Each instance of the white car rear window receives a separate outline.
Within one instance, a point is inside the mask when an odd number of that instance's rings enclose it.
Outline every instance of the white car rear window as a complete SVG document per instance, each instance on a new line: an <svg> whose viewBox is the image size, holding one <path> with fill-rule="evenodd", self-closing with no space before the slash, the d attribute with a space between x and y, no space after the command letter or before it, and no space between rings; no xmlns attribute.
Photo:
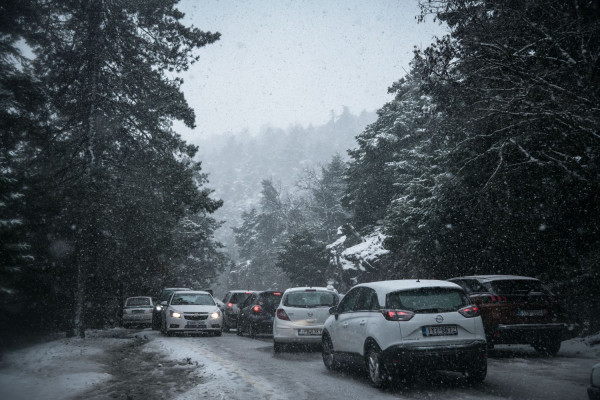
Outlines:
<svg viewBox="0 0 600 400"><path fill-rule="evenodd" d="M283 302L284 306L303 308L326 307L331 307L337 304L338 297L336 293L312 291L307 291L303 292L291 292L287 294Z"/></svg>
<svg viewBox="0 0 600 400"><path fill-rule="evenodd" d="M435 313L456 311L468 304L469 300L461 289L432 287L433 288L423 288L399 291L387 295L386 306L391 309L397 309L411 311L418 313Z"/></svg>

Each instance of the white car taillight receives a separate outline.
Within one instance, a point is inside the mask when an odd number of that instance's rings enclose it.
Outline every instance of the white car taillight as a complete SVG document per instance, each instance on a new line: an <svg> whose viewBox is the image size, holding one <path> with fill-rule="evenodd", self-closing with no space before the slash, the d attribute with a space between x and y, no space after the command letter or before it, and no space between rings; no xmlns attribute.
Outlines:
<svg viewBox="0 0 600 400"><path fill-rule="evenodd" d="M290 319L288 315L287 314L284 309L278 309L276 313L278 319L290 321Z"/></svg>
<svg viewBox="0 0 600 400"><path fill-rule="evenodd" d="M467 318L471 318L476 317L480 315L479 310L479 308L475 305L471 305L464 307L457 311L460 313L460 314Z"/></svg>
<svg viewBox="0 0 600 400"><path fill-rule="evenodd" d="M384 309L380 310L386 319L386 320L391 321L407 321L413 318L415 314L411 311L401 310Z"/></svg>

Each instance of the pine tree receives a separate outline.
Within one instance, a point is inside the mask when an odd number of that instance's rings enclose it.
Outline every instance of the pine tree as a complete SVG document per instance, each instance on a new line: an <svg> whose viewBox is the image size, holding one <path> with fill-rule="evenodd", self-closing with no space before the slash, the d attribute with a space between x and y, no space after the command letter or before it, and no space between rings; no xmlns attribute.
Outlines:
<svg viewBox="0 0 600 400"><path fill-rule="evenodd" d="M165 255L173 244L173 235L179 220L189 212L212 212L220 206L220 202L210 199L209 192L201 189L200 164L191 160L197 149L187 144L172 130L171 123L176 118L192 128L195 116L180 92L181 79L169 77L198 59L195 50L218 39L220 35L182 26L183 14L174 8L176 1L81 0L73 2L53 1L36 4L41 19L33 43L36 70L51 100L49 108L53 114L51 122L57 132L37 158L33 170L39 193L43 193L53 207L43 211L49 216L39 234L51 229L55 242L68 243L69 253L61 258L45 255L48 263L58 263L65 273L75 277L74 325L77 334L83 335L86 299L103 299L99 289L95 294L93 287L113 291L118 280L146 274L153 276L168 264Z"/></svg>

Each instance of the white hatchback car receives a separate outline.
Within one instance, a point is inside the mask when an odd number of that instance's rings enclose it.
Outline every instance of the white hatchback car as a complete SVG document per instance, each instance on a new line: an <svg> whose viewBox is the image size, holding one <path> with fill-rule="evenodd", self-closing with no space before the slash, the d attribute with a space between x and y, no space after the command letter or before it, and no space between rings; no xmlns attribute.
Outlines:
<svg viewBox="0 0 600 400"><path fill-rule="evenodd" d="M324 287L300 287L296 288L290 288L285 291L276 312L273 324L273 343L275 352L280 352L285 344L292 343L317 344L321 343L321 338L324 322L329 316L329 309L339 303L339 297L337 293Z"/></svg>
<svg viewBox="0 0 600 400"><path fill-rule="evenodd" d="M482 382L487 374L487 361L486 342L483 325L477 306L472 304L462 288L454 283L435 280L396 280L358 284L347 293L338 306L330 309L331 315L325 323L322 338L322 355L325 366L329 369L335 369L344 361L357 360L364 361L373 387L380 387L390 383L395 376L424 369L459 371L463 373L469 382Z"/></svg>
<svg viewBox="0 0 600 400"><path fill-rule="evenodd" d="M161 331L165 334L169 336L175 333L195 333L204 332L211 333L216 336L221 336L222 318L222 314L214 299L210 293L203 291L174 291L169 300L161 302L163 315Z"/></svg>

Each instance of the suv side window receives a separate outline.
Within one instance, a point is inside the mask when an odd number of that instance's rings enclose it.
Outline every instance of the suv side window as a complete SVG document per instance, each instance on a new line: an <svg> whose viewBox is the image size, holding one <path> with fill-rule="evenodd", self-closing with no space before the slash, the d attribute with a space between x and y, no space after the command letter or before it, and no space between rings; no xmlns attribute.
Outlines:
<svg viewBox="0 0 600 400"><path fill-rule="evenodd" d="M355 308L356 311L364 311L379 310L379 305L377 296L376 291L370 288L365 287L359 292L361 292Z"/></svg>
<svg viewBox="0 0 600 400"><path fill-rule="evenodd" d="M349 291L344 297L337 308L338 313L350 312L353 311L357 300L360 294L360 288L354 288Z"/></svg>
<svg viewBox="0 0 600 400"><path fill-rule="evenodd" d="M256 294L253 294L247 298L244 302L240 308L244 308L251 304L256 300L257 296Z"/></svg>
<svg viewBox="0 0 600 400"><path fill-rule="evenodd" d="M466 290L469 294L472 293L487 293L489 292L484 286L479 283L479 281L473 279L469 279L464 281Z"/></svg>

